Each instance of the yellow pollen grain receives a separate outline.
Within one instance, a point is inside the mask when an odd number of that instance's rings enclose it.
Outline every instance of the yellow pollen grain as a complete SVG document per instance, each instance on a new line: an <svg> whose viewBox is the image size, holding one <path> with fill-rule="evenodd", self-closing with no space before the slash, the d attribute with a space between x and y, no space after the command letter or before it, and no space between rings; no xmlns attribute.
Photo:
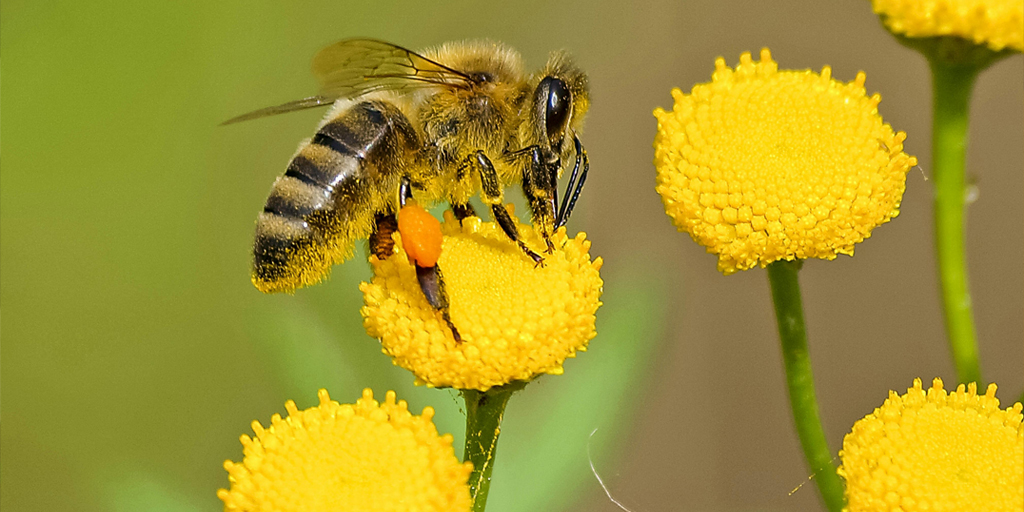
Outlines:
<svg viewBox="0 0 1024 512"><path fill-rule="evenodd" d="M880 95L866 96L863 72L848 84L833 79L827 65L820 74L809 71L780 71L766 48L757 63L745 52L734 70L717 58L711 83L695 85L689 94L673 89L674 106L671 112L657 108L658 132L655 141L656 188L673 223L718 257L718 270L728 274L781 259L834 258L839 254L853 254L854 245L869 237L872 229L898 215L907 172L917 161L903 152L904 132L895 133L877 114Z"/></svg>
<svg viewBox="0 0 1024 512"><path fill-rule="evenodd" d="M930 389L924 390L920 379L915 379L914 386L902 395L892 392L882 406L856 423L844 439L839 474L845 478L849 512L874 511L881 512L968 511L1019 512L1024 510L1024 431L1021 402L1002 411L995 396L996 384L990 384L984 395L978 395L974 382L966 387L962 384L952 393L945 392L941 379L935 379Z"/></svg>
<svg viewBox="0 0 1024 512"><path fill-rule="evenodd" d="M444 241L439 262L450 303L450 315L463 340L456 343L440 314L431 307L420 289L413 267L401 251L402 243L396 243L396 255L383 261L371 258L374 274L373 282L361 284L365 305L361 310L368 335L380 339L383 352L392 357L394 363L413 372L419 385L484 390L514 381L527 381L541 374L561 374L564 360L585 349L595 334L595 319L603 284L599 275L602 259L591 261L585 233L569 239L562 228L552 236L554 253L542 253L544 264L538 267L496 224L469 217L460 224L448 211L443 225ZM520 234L529 246L540 248L546 246L531 226L519 225Z"/></svg>

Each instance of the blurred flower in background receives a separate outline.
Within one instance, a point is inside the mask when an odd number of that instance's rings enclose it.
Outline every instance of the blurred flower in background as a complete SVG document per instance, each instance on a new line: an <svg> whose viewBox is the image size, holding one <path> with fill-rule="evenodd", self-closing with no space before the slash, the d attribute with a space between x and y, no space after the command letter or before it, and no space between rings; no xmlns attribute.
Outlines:
<svg viewBox="0 0 1024 512"><path fill-rule="evenodd" d="M268 428L263 428L257 420L252 423L256 438L241 436L245 457L242 463L225 462L231 484L231 490L221 489L218 493L227 511L273 510L282 512L355 511L377 512L403 510L448 512L469 511L471 502L467 482L473 464L459 462L454 455L452 435L439 436L432 420L434 410L427 406L420 416L411 415L405 401L396 401L396 393L389 391L382 405L373 399L372 391L367 389L355 404L341 404L331 400L326 390L319 390L319 406L299 411L293 401L286 402L287 418L274 415Z"/></svg>
<svg viewBox="0 0 1024 512"><path fill-rule="evenodd" d="M951 36L962 38L997 52L1007 48L1024 51L1024 0L872 0L872 6L875 13L880 15L885 26L893 33L912 38Z"/></svg>

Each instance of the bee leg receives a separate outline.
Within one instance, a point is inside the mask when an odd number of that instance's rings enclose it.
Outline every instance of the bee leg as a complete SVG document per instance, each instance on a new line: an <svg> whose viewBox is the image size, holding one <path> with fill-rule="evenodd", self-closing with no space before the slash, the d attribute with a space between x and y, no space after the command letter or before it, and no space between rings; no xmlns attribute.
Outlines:
<svg viewBox="0 0 1024 512"><path fill-rule="evenodd" d="M494 218L502 229L511 240L517 243L521 250L538 265L543 265L543 257L530 249L520 238L517 226L502 203L502 189L495 169L483 151L477 151L472 158L477 166L481 180L481 195L485 204L489 205Z"/></svg>
<svg viewBox="0 0 1024 512"><path fill-rule="evenodd" d="M449 302L445 287L443 276L439 266L423 267L417 264L416 269L417 277L420 287L428 301L434 309L440 312L444 320L450 329L456 342L461 342L462 340L450 317L449 310Z"/></svg>
<svg viewBox="0 0 1024 512"><path fill-rule="evenodd" d="M408 200L412 198L412 188L410 180L408 176L402 176L399 187L399 202L400 208L405 206Z"/></svg>
<svg viewBox="0 0 1024 512"><path fill-rule="evenodd" d="M369 244L370 252L380 260L384 260L394 253L394 240L392 235L398 228L397 220L393 212L387 212L385 213L376 213L374 220L374 229L368 240Z"/></svg>
<svg viewBox="0 0 1024 512"><path fill-rule="evenodd" d="M537 266L543 266L543 257L532 250L520 239L516 225L507 210L503 205L491 205L492 214L502 229L510 239L517 243L521 250L534 261Z"/></svg>
<svg viewBox="0 0 1024 512"><path fill-rule="evenodd" d="M557 216L556 228L564 225L568 220L581 192L589 171L589 159L586 152L575 133L573 136L576 156L574 168L571 174L569 182L566 189L566 193ZM582 162L582 173L578 172ZM579 177L579 182L575 183L578 175Z"/></svg>
<svg viewBox="0 0 1024 512"><path fill-rule="evenodd" d="M530 163L523 174L522 186L524 195L528 200L531 208L533 224L538 227L547 246L546 251L549 255L555 250L550 238L555 226L555 214L557 206L557 165L546 165L542 160L539 146L532 146Z"/></svg>
<svg viewBox="0 0 1024 512"><path fill-rule="evenodd" d="M474 209L472 205L468 203L462 204L456 204L451 204L451 209L456 218L460 221L460 226L464 219L471 217L476 217L478 216Z"/></svg>
<svg viewBox="0 0 1024 512"><path fill-rule="evenodd" d="M448 296L446 292L442 272L436 263L430 266L423 266L417 261L410 257L410 261L415 265L418 283L429 304L437 311L441 313L443 319L450 329L456 342L461 342L462 340L450 317ZM408 176L402 176L399 187L399 196L400 212L405 212L404 208L412 199L411 183ZM399 226L393 213L384 220L388 222L394 222L394 229L397 230ZM410 233L402 232L403 236L416 236L420 234L415 231ZM415 207L415 201L411 204Z"/></svg>

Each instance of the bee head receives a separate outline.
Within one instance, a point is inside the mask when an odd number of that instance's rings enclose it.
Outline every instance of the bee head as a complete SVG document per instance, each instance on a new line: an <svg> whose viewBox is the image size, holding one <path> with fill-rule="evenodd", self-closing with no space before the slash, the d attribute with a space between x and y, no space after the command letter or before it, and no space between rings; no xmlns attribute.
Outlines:
<svg viewBox="0 0 1024 512"><path fill-rule="evenodd" d="M534 136L538 143L548 146L556 155L563 156L572 150L572 132L578 131L589 105L589 93L586 75L563 52L553 53L544 70L535 77L536 85L533 96Z"/></svg>

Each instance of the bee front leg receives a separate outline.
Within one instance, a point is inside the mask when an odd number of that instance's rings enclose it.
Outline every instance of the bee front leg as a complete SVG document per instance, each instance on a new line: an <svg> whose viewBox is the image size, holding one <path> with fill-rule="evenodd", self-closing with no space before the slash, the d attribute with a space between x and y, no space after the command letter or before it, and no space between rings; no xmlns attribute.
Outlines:
<svg viewBox="0 0 1024 512"><path fill-rule="evenodd" d="M566 194L557 215L556 227L561 227L567 222L578 199L586 180L589 169L589 160L587 154L578 137L574 133L573 137L575 153L576 154L575 163L569 182L566 189ZM582 173L579 173L582 161ZM579 176L578 184L576 181Z"/></svg>
<svg viewBox="0 0 1024 512"><path fill-rule="evenodd" d="M533 224L538 227L547 246L546 253L551 254L555 249L550 239L555 227L555 216L557 209L557 167L546 165L542 160L539 146L531 146L530 151L530 161L523 174L522 186L524 195L529 201L531 209Z"/></svg>
<svg viewBox="0 0 1024 512"><path fill-rule="evenodd" d="M481 197L484 203L490 207L493 217L502 229L511 240L517 243L521 250L538 265L543 264L543 257L532 250L521 240L517 227L507 210L503 204L503 191L495 169L492 163L482 151L478 151L469 159L477 167L481 180Z"/></svg>

